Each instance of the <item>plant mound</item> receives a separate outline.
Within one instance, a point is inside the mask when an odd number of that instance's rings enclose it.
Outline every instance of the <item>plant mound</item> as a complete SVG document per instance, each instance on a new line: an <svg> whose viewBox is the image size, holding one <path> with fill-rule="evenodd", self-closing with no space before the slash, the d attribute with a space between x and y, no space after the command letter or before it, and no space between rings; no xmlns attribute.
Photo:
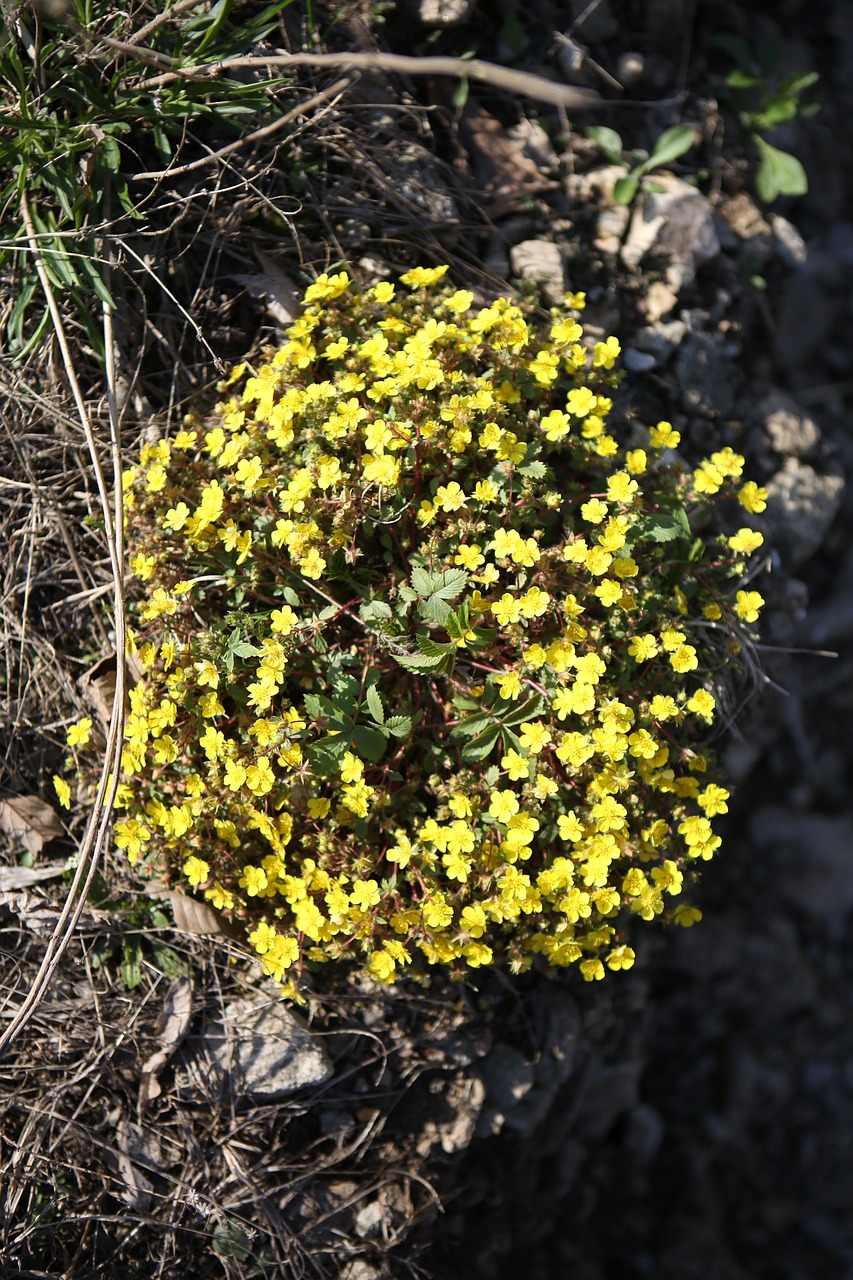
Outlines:
<svg viewBox="0 0 853 1280"><path fill-rule="evenodd" d="M680 435L667 422L626 432L608 424L619 343L583 341L580 294L548 317L504 299L474 310L472 293L441 284L446 268L419 269L359 292L343 271L312 283L285 344L256 369L241 364L220 387L223 398L211 419L188 418L172 440L143 446L140 462L124 476L131 568L142 585L134 642L146 675L131 693L115 841L149 876L194 890L243 929L268 974L293 995L304 963L356 959L380 982L390 982L417 957L456 971L505 961L517 973L540 955L552 966L578 965L588 981L634 962L626 931L633 916L692 924L700 912L680 902L682 889L720 844L710 822L728 801L701 744L763 600L736 583L761 534L694 536L707 504L736 497L749 512L763 509L764 491L740 478L744 460L726 448L689 471L675 453Z"/></svg>

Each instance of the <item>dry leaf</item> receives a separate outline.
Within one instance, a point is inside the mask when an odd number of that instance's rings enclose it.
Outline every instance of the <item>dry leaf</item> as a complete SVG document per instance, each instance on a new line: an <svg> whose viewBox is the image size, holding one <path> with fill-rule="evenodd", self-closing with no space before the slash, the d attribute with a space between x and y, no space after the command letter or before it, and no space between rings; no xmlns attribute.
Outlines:
<svg viewBox="0 0 853 1280"><path fill-rule="evenodd" d="M13 891L23 889L41 881L56 877L62 874L67 864L63 861L32 868L17 866L0 866L0 893L7 894Z"/></svg>
<svg viewBox="0 0 853 1280"><path fill-rule="evenodd" d="M14 841L22 844L34 855L39 853L45 843L63 834L62 824L54 809L36 796L6 796L0 800L0 829Z"/></svg>
<svg viewBox="0 0 853 1280"><path fill-rule="evenodd" d="M554 189L558 186L556 182L544 177L538 165L526 155L523 144L509 136L503 124L473 100L469 98L460 121L460 134L468 152L478 193L486 196L485 207L490 216L498 217L523 209L526 201L530 196Z"/></svg>
<svg viewBox="0 0 853 1280"><path fill-rule="evenodd" d="M177 891L158 890L152 895L168 901L172 908L176 926L184 932L203 935L222 934L233 934L219 913L202 901Z"/></svg>
<svg viewBox="0 0 853 1280"><path fill-rule="evenodd" d="M113 652L100 660L79 678L81 690L92 706L104 731L108 731L115 698L117 663L117 654ZM145 671L136 656L131 655L125 660L129 681L136 684L142 677Z"/></svg>
<svg viewBox="0 0 853 1280"><path fill-rule="evenodd" d="M157 1077L185 1035L190 1021L192 1002L192 981L188 978L182 978L172 982L167 990L157 1027L160 1048L151 1055L142 1066L142 1079L140 1085L140 1106L144 1107L149 1101L159 1096L161 1091Z"/></svg>
<svg viewBox="0 0 853 1280"><path fill-rule="evenodd" d="M140 1130L122 1118L116 1128L116 1141L117 1151L114 1158L126 1188L120 1198L133 1209L143 1213L149 1208L154 1187L131 1158L131 1151L134 1155L138 1152Z"/></svg>
<svg viewBox="0 0 853 1280"><path fill-rule="evenodd" d="M231 277L238 283L244 286L251 297L262 297L266 299L268 312L278 325L285 327L292 323L299 308L299 292L287 275L270 257L260 250L256 250L256 255L263 270L263 274L238 274Z"/></svg>

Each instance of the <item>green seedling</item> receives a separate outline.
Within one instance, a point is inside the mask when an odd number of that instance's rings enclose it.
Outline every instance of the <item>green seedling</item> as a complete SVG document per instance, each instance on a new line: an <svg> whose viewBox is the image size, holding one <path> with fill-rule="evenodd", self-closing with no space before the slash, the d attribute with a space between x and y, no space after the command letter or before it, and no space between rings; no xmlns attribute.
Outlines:
<svg viewBox="0 0 853 1280"><path fill-rule="evenodd" d="M820 108L814 100L803 100L802 95L819 81L818 72L810 72L788 76L774 85L773 76L778 63L780 50L777 42L766 37L758 38L754 47L741 37L723 33L716 38L717 45L725 50L739 65L726 76L724 87L737 110L740 123L749 134L759 154L759 163L755 179L757 193L762 201L769 204L782 195L798 196L807 193L808 183L804 168L795 156L770 144L765 135L787 122L811 118Z"/></svg>
<svg viewBox="0 0 853 1280"><path fill-rule="evenodd" d="M695 131L692 126L684 124L672 127L661 134L650 153L634 149L629 154L632 166L628 173L615 181L612 194L615 203L630 206L641 186L645 190L661 189L646 180L651 172L670 164L688 151L696 143ZM596 143L606 157L615 163L623 163L625 150L621 136L614 130L605 126L591 126L586 131L586 136Z"/></svg>

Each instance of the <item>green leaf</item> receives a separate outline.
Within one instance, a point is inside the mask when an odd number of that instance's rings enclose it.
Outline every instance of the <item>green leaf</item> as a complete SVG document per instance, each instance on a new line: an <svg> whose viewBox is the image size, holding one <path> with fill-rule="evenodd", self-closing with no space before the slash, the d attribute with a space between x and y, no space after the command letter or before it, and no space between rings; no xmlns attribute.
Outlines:
<svg viewBox="0 0 853 1280"><path fill-rule="evenodd" d="M142 979L141 965L142 961L142 950L139 941L135 939L130 939L125 942L122 961L120 965L120 974L124 983L128 990L132 990L140 984Z"/></svg>
<svg viewBox="0 0 853 1280"><path fill-rule="evenodd" d="M453 727L449 736L451 741L458 741L468 737L474 737L484 730L487 725L494 725L495 718L492 714L481 712L466 719L459 724Z"/></svg>
<svg viewBox="0 0 853 1280"><path fill-rule="evenodd" d="M409 737L411 733L413 725L412 717L399 715L390 717L386 723L386 727L392 735L398 738L405 739Z"/></svg>
<svg viewBox="0 0 853 1280"><path fill-rule="evenodd" d="M322 622L327 621L337 616L340 612L340 606L331 603L322 609L318 616L318 620Z"/></svg>
<svg viewBox="0 0 853 1280"><path fill-rule="evenodd" d="M438 670L446 659L443 655L435 656L424 654L394 654L395 661L405 670L415 673L424 673Z"/></svg>
<svg viewBox="0 0 853 1280"><path fill-rule="evenodd" d="M189 976L192 972L192 966L189 961L172 948L159 942L150 942L153 964L168 978L172 980Z"/></svg>
<svg viewBox="0 0 853 1280"><path fill-rule="evenodd" d="M475 763L484 759L491 753L500 736L500 726L492 726L475 738L464 747L461 753L463 762L468 763Z"/></svg>
<svg viewBox="0 0 853 1280"><path fill-rule="evenodd" d="M749 69L753 67L753 52L748 42L742 37L729 33L720 33L713 37L713 44L729 53L742 68Z"/></svg>
<svg viewBox="0 0 853 1280"><path fill-rule="evenodd" d="M726 76L724 83L729 87L737 89L748 89L760 83L759 78L744 69L735 69Z"/></svg>
<svg viewBox="0 0 853 1280"><path fill-rule="evenodd" d="M695 131L692 126L684 124L667 129L658 139L647 163L648 168L666 165L681 156L695 144Z"/></svg>
<svg viewBox="0 0 853 1280"><path fill-rule="evenodd" d="M247 641L241 641L235 644L229 643L229 649L236 657L245 658L257 656L261 656L262 650Z"/></svg>
<svg viewBox="0 0 853 1280"><path fill-rule="evenodd" d="M307 752L313 772L320 776L326 777L337 773L339 764L350 744L349 737L343 734L329 735L308 746Z"/></svg>
<svg viewBox="0 0 853 1280"><path fill-rule="evenodd" d="M621 136L614 130L605 126L591 126L586 129L586 136L597 145L607 158L616 163L621 162L624 148Z"/></svg>
<svg viewBox="0 0 853 1280"><path fill-rule="evenodd" d="M387 750L388 730L358 724L353 731L353 741L360 757L372 763L378 761Z"/></svg>
<svg viewBox="0 0 853 1280"><path fill-rule="evenodd" d="M633 200L637 193L639 182L639 178L633 174L618 178L615 182L613 188L612 197L615 203L619 205L629 205Z"/></svg>
<svg viewBox="0 0 853 1280"><path fill-rule="evenodd" d="M366 625L380 624L389 620L393 617L392 611L389 605L383 601L377 600L370 600L360 605L359 616Z"/></svg>
<svg viewBox="0 0 853 1280"><path fill-rule="evenodd" d="M454 653L454 645L435 641L429 636L420 632L416 637L417 644L422 653L431 657L436 657L443 658Z"/></svg>
<svg viewBox="0 0 853 1280"><path fill-rule="evenodd" d="M808 190L808 181L802 165L794 156L773 147L758 135L752 135L762 157L756 176L756 189L760 198L766 203L772 202L780 195L796 196L805 194Z"/></svg>
<svg viewBox="0 0 853 1280"><path fill-rule="evenodd" d="M385 724L385 714L381 698L374 684L366 689L366 700L371 715L374 721L381 725Z"/></svg>
<svg viewBox="0 0 853 1280"><path fill-rule="evenodd" d="M639 521L637 527L638 536L655 542L664 543L674 541L680 538L689 538L691 533L688 519L684 510L680 507L669 511L652 514Z"/></svg>

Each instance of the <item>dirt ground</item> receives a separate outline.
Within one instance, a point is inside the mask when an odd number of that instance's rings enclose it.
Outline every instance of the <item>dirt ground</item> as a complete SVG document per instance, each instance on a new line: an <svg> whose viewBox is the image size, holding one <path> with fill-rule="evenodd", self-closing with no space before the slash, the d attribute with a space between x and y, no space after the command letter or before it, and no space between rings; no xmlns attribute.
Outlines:
<svg viewBox="0 0 853 1280"><path fill-rule="evenodd" d="M234 1087L204 1058L222 1010L271 996L231 942L177 929L167 906L145 896L117 855L110 855L47 997L0 1067L0 1275L9 1277L382 1277L709 1280L853 1280L853 761L849 728L853 707L853 360L853 7L844 0L745 4L662 0L472 5L401 0L315 13L327 48L468 54L578 82L601 93L603 106L569 113L470 82L466 99L452 80L365 73L321 129L304 135L270 181L278 218L244 227L236 204L174 264L172 291L196 306L205 341L226 361L275 335L287 283L339 259L364 272L449 260L454 277L490 297L526 279L544 291L586 290L588 326L620 335L627 369L622 410L642 422L671 419L695 456L728 444L746 455L748 473L772 493L763 522L769 550L754 584L768 600L760 675L719 746L736 790L719 857L703 871L702 923L678 936L643 927L635 969L593 986L544 974L380 992L346 974L316 976L304 1017L318 1071L277 1098ZM77 446L14 415L26 379L2 356L2 511L9 554L3 591L8 671L3 685L4 793L50 795L50 778L63 758L64 724L88 711L77 677L109 649L109 619L95 607L108 567L90 511L93 483ZM723 88L733 62L719 35L776 40L775 78L816 70L819 113L777 129L772 142L803 160L809 192L763 204L755 192L757 153ZM216 382L203 347L174 330L171 365L132 308L122 319L121 350L141 352L126 434L174 426L186 400ZM0 894L0 969L5 1019L27 991L61 905L68 876ZM694 124L698 145L666 168L674 176L624 209L613 204L611 163L584 134L591 124L618 129L627 147L649 150L666 127ZM176 1031L152 1094L150 1058ZM35 867L72 852L67 838L36 854ZM173 253L179 227L151 241L155 255ZM21 846L7 841L0 870L20 865ZM298 169L299 194L286 209L280 196ZM80 805L67 830L79 837L86 815ZM176 321L149 310L156 331Z"/></svg>

